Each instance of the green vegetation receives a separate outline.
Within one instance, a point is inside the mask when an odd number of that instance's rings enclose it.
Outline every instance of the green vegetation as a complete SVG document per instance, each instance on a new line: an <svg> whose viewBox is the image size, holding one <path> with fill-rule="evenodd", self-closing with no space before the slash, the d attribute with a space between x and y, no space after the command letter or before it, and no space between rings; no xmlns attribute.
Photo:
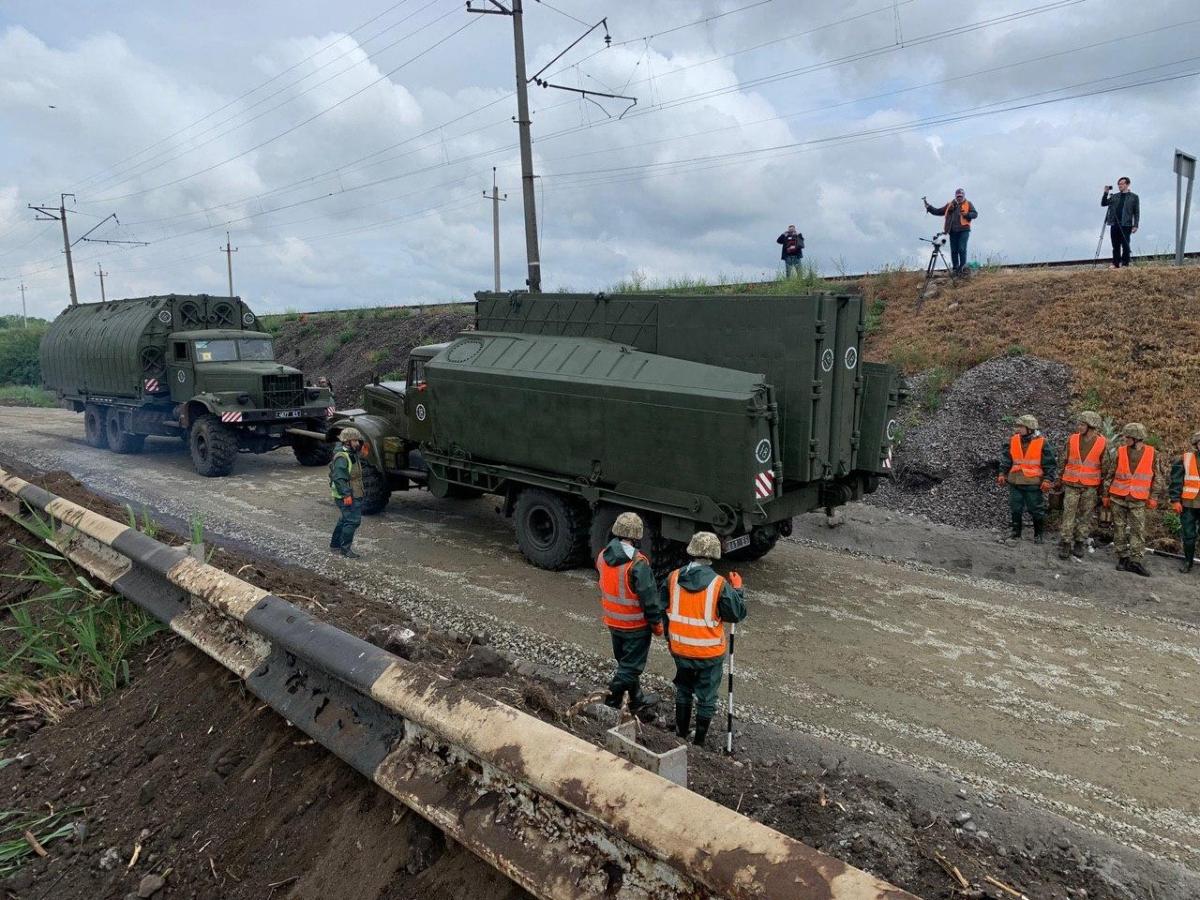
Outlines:
<svg viewBox="0 0 1200 900"><path fill-rule="evenodd" d="M17 325L13 327L0 327L0 384L37 385L41 383L41 377L39 357L39 346L41 338L47 327L46 323L39 321L31 321L28 328L21 328L18 317ZM13 317L2 317L9 320Z"/></svg>
<svg viewBox="0 0 1200 900"><path fill-rule="evenodd" d="M37 387L26 385L0 385L0 406L42 407L49 408L55 407L57 403L54 395Z"/></svg>
<svg viewBox="0 0 1200 900"><path fill-rule="evenodd" d="M747 293L777 295L805 293L829 289L812 265L803 265L797 273L789 276L784 272L764 273L758 282L733 281L729 276L722 274L711 280L700 276L680 276L661 279L652 279L642 270L636 270L627 278L619 281L604 290L608 293L640 293L647 292L713 294Z"/></svg>
<svg viewBox="0 0 1200 900"><path fill-rule="evenodd" d="M886 298L882 296L877 296L871 304L866 314L865 323L866 330L868 334L877 330L882 324L886 309Z"/></svg>
<svg viewBox="0 0 1200 900"><path fill-rule="evenodd" d="M1010 345L1005 352L1008 357L1017 357L1026 355L1027 351L1025 347L1018 344Z"/></svg>
<svg viewBox="0 0 1200 900"><path fill-rule="evenodd" d="M29 832L43 848L56 841L72 837L76 830L72 819L84 811L84 807L74 807L48 813L37 811L14 809L0 811L0 878L6 878L18 870L36 852L24 835Z"/></svg>
<svg viewBox="0 0 1200 900"><path fill-rule="evenodd" d="M338 343L343 346L348 344L355 339L357 332L352 328L348 328L341 331L338 335Z"/></svg>
<svg viewBox="0 0 1200 900"><path fill-rule="evenodd" d="M149 509L144 507L142 511L142 520L140 526L137 515L133 508L130 504L126 504L127 519L129 527L135 530L139 530L149 537L154 538L157 536L159 528L158 523L150 516Z"/></svg>

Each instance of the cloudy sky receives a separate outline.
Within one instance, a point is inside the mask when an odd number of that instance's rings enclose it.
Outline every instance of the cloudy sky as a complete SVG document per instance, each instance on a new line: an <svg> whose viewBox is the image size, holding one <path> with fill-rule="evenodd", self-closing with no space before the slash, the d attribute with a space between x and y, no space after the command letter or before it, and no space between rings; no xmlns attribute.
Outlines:
<svg viewBox="0 0 1200 900"><path fill-rule="evenodd" d="M531 86L544 289L598 290L638 270L651 279L691 276L755 279L779 266L776 236L792 221L805 233L810 260L828 274L924 263L920 238L937 229L919 198L943 203L960 184L981 211L970 245L976 259L1014 261L1092 256L1102 221L1100 189L1125 173L1142 199L1143 223L1134 252L1164 251L1174 244L1174 147L1200 152L1200 9L1193 0L1002 0L950 3L925 0L663 0L653 3L524 0L529 74L539 70L604 15L612 45L600 27L546 70L554 84L637 97L636 104ZM235 290L260 310L311 309L462 298L492 285L491 205L482 196L496 166L501 190L502 281L506 289L524 286L525 266L510 19L468 14L459 0L345 0L337 4L192 0L76 3L7 0L0 16L0 313L19 309L18 283L27 284L30 312L52 317L68 298L59 224L36 220L26 204L55 204L65 191L71 234L147 244L78 243L75 249L80 298L99 299L98 264L104 268L109 296L225 291L224 233L233 235Z"/></svg>

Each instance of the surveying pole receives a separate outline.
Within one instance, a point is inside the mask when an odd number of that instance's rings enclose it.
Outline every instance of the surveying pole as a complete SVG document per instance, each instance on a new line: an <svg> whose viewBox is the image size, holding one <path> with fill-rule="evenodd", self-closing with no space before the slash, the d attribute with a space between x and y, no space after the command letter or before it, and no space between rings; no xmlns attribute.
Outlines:
<svg viewBox="0 0 1200 900"><path fill-rule="evenodd" d="M238 248L231 248L229 232L227 232L227 241L224 248L219 248L219 251L223 253L227 256L228 292L228 296L233 297L232 260L232 252L238 252Z"/></svg>
<svg viewBox="0 0 1200 900"><path fill-rule="evenodd" d="M74 199L74 194L62 193L60 197L60 206L56 209L45 206L36 206L31 204L27 207L41 214L35 217L38 220L57 220L61 222L69 284L71 306L78 305L77 293L71 253L71 243L69 238L66 212L65 207L65 197L70 196Z"/></svg>
<svg viewBox="0 0 1200 900"><path fill-rule="evenodd" d="M538 245L531 139L524 40L522 0L511 0L511 8L505 6L497 0L488 0L494 9L472 7L468 1L467 11L473 13L503 15L511 17L513 21L514 46L519 138L522 175L522 191L528 271L527 285L530 292L541 293L541 275Z"/></svg>
<svg viewBox="0 0 1200 900"><path fill-rule="evenodd" d="M102 268L102 264L98 263L98 267L97 276L100 282L101 302L105 303L106 299L104 283L104 279L109 273L104 272Z"/></svg>
<svg viewBox="0 0 1200 900"><path fill-rule="evenodd" d="M19 289L21 294L22 318L23 328L27 328L26 301L25 295L26 287L23 282L19 284Z"/></svg>
<svg viewBox="0 0 1200 900"><path fill-rule="evenodd" d="M492 200L493 238L494 250L494 289L498 294L501 290L500 269L500 243L499 220L499 202L507 200L507 194L499 195L496 182L496 167L493 167L493 184L491 194L484 191L483 196Z"/></svg>

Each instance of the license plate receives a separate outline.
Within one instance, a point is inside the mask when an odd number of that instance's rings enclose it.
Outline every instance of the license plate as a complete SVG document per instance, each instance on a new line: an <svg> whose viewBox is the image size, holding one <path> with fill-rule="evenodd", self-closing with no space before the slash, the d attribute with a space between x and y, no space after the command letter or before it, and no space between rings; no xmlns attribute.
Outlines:
<svg viewBox="0 0 1200 900"><path fill-rule="evenodd" d="M749 534L729 539L723 542L723 552L729 552L749 546L751 539Z"/></svg>
<svg viewBox="0 0 1200 900"><path fill-rule="evenodd" d="M296 418L301 417L302 410L296 409L298 410L283 411L279 413L279 417L284 418Z"/></svg>

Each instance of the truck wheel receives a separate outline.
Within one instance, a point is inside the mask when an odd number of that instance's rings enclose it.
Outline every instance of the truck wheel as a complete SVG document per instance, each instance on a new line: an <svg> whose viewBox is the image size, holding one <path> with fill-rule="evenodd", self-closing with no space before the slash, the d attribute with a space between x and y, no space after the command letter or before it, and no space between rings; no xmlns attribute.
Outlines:
<svg viewBox="0 0 1200 900"><path fill-rule="evenodd" d="M308 467L315 467L329 464L333 457L334 447L332 443L305 437L295 437L292 446L293 453L300 465Z"/></svg>
<svg viewBox="0 0 1200 900"><path fill-rule="evenodd" d="M590 512L582 501L539 488L527 488L518 495L515 507L516 531L519 548L524 556L534 565L548 570L562 570L582 564L587 556Z"/></svg>
<svg viewBox="0 0 1200 900"><path fill-rule="evenodd" d="M141 452L144 446L145 436L127 432L121 427L120 416L111 413L106 417L105 430L108 446L114 451L120 454L135 454Z"/></svg>
<svg viewBox="0 0 1200 900"><path fill-rule="evenodd" d="M106 433L106 410L93 404L88 404L85 408L84 414L85 438L87 444L95 448L104 449L108 448L108 439Z"/></svg>
<svg viewBox="0 0 1200 900"><path fill-rule="evenodd" d="M744 562L755 561L767 555L777 545L780 535L777 529L773 527L752 529L751 536L751 541L748 546L731 551L724 555L725 559Z"/></svg>
<svg viewBox="0 0 1200 900"><path fill-rule="evenodd" d="M390 499L391 492L386 478L372 463L364 462L362 468L364 495L362 502L362 513L366 515L375 515L381 513L386 507Z"/></svg>
<svg viewBox="0 0 1200 900"><path fill-rule="evenodd" d="M644 533L639 549L649 560L655 575L661 577L685 561L684 544L662 537L656 515L638 512L644 523ZM611 539L611 529L618 515L628 510L608 504L601 504L593 515L589 536L590 559L594 560Z"/></svg>
<svg viewBox="0 0 1200 900"><path fill-rule="evenodd" d="M191 425L189 445L194 468L197 473L206 477L223 477L232 472L238 446L237 438L233 431L227 427L214 415L209 414L200 417Z"/></svg>

